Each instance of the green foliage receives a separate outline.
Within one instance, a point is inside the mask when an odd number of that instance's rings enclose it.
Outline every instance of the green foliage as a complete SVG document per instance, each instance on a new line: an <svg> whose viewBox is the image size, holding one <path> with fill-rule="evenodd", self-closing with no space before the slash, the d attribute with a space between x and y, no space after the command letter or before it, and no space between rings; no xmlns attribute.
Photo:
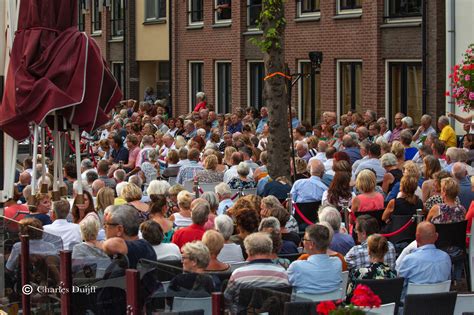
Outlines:
<svg viewBox="0 0 474 315"><path fill-rule="evenodd" d="M281 40L286 24L286 20L284 17L284 4L286 0L262 0L262 10L256 25L263 31L263 35L260 38L254 37L250 39L251 43L257 46L264 53L268 53L272 49L281 49Z"/></svg>

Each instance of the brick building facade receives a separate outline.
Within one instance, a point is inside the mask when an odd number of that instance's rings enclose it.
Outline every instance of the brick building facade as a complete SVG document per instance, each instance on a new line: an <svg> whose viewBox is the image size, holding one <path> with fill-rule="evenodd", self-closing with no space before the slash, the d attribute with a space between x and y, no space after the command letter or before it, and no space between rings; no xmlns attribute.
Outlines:
<svg viewBox="0 0 474 315"><path fill-rule="evenodd" d="M309 51L322 51L323 61L314 81L316 108L311 108L311 80L306 76L294 87L292 105L298 108L299 118L313 123L318 120L321 112L328 110L342 113L350 109L361 111L368 109L375 109L379 116L386 116L391 120L396 111L403 111L414 118L417 123L423 112L422 101L422 45L421 0L406 1L403 7L399 1L386 0L366 1L356 0L316 1L299 0L285 2L285 13L287 25L284 37L284 56L291 73L309 73L311 69L308 56ZM199 89L207 93L209 106L220 112L226 112L241 106L262 106L264 102L261 95L262 79L265 74L263 67L263 54L248 40L262 33L252 23L261 7L261 1L247 0L243 1L215 0L209 1L185 0L174 2L172 13L172 96L174 113L181 114L189 112L194 104L194 95ZM427 104L425 112L435 116L444 112L445 54L444 1L427 1Z"/></svg>

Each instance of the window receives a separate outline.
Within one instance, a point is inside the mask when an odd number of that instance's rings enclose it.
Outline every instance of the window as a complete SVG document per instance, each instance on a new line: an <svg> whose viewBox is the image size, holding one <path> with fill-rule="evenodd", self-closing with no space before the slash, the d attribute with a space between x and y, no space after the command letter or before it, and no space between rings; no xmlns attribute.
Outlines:
<svg viewBox="0 0 474 315"><path fill-rule="evenodd" d="M196 97L197 92L199 92L203 91L203 63L201 62L190 62L189 71L190 96L190 110L192 111L196 104Z"/></svg>
<svg viewBox="0 0 474 315"><path fill-rule="evenodd" d="M302 78L299 82L299 116L301 121L305 122L309 122L313 125L320 120L321 112L321 106L320 91L321 83L319 70L315 74L313 86L309 75ZM310 74L312 69L311 68L311 63L308 61L300 61L299 66L299 72L305 74ZM315 93L314 107L311 106L312 89L314 89Z"/></svg>
<svg viewBox="0 0 474 315"><path fill-rule="evenodd" d="M78 3L79 6L78 11L78 28L80 32L84 32L85 30L85 15L86 5L85 1L87 0L80 0Z"/></svg>
<svg viewBox="0 0 474 315"><path fill-rule="evenodd" d="M338 0L337 3L337 13L339 14L343 14L358 13L362 12L362 0Z"/></svg>
<svg viewBox="0 0 474 315"><path fill-rule="evenodd" d="M408 17L408 19L412 18L416 20L421 20L422 10L422 0L385 0L385 10L386 18L387 22L391 22L396 21L401 19L404 23Z"/></svg>
<svg viewBox="0 0 474 315"><path fill-rule="evenodd" d="M422 109L422 66L420 62L389 62L388 65L388 104L389 124L393 127L394 117L397 112L401 112L413 118L414 122L419 122L423 114Z"/></svg>
<svg viewBox="0 0 474 315"><path fill-rule="evenodd" d="M217 113L231 113L232 95L232 64L229 62L216 62L216 92Z"/></svg>
<svg viewBox="0 0 474 315"><path fill-rule="evenodd" d="M112 36L113 37L118 37L123 36L124 26L124 5L123 0L114 0L112 4L111 20Z"/></svg>
<svg viewBox="0 0 474 315"><path fill-rule="evenodd" d="M362 101L361 97L362 91L362 62L339 62L339 85L340 107L340 114L346 113L349 111L355 111L361 113L362 111Z"/></svg>
<svg viewBox="0 0 474 315"><path fill-rule="evenodd" d="M202 24L203 22L203 0L189 0L189 9L188 14L189 20L189 24Z"/></svg>
<svg viewBox="0 0 474 315"><path fill-rule="evenodd" d="M166 0L144 0L146 1L145 6L145 21L151 21L158 20L166 18L167 14L166 9Z"/></svg>
<svg viewBox="0 0 474 315"><path fill-rule="evenodd" d="M170 75L170 65L169 61L159 61L158 64L158 80L161 81L169 81Z"/></svg>
<svg viewBox="0 0 474 315"><path fill-rule="evenodd" d="M320 0L298 0L297 3L297 16L300 17L311 16L320 15Z"/></svg>
<svg viewBox="0 0 474 315"><path fill-rule="evenodd" d="M249 100L248 105L259 109L263 106L263 95L265 68L263 62L248 62L248 84Z"/></svg>
<svg viewBox="0 0 474 315"><path fill-rule="evenodd" d="M247 0L247 26L250 28L257 28L257 26L259 18L262 8L262 0Z"/></svg>
<svg viewBox="0 0 474 315"><path fill-rule="evenodd" d="M100 5L100 0L92 0L92 33L99 33L101 32L102 22L102 13L101 11L102 9Z"/></svg>
<svg viewBox="0 0 474 315"><path fill-rule="evenodd" d="M230 22L231 18L231 0L215 0L215 23Z"/></svg>
<svg viewBox="0 0 474 315"><path fill-rule="evenodd" d="M112 65L112 73L116 79L123 92L125 87L125 85L124 87L125 81L125 75L124 66L123 62L113 62Z"/></svg>

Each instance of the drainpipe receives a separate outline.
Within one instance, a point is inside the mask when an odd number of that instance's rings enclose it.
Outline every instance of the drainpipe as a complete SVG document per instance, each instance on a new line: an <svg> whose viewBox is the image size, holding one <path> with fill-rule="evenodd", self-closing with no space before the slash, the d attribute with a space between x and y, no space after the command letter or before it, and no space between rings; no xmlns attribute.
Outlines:
<svg viewBox="0 0 474 315"><path fill-rule="evenodd" d="M422 113L425 114L427 109L427 0L422 0L422 79Z"/></svg>
<svg viewBox="0 0 474 315"><path fill-rule="evenodd" d="M455 13L456 9L455 0L446 0L446 26L447 30L446 39L446 58L447 62L446 69L446 79L451 72L456 62L456 34L455 30L456 26L456 22ZM452 96L447 97L446 104L446 110L448 107L450 112L455 113L455 106L453 97ZM450 82L447 78L446 85L446 90L449 91L451 90ZM450 122L452 126L455 123L454 118L450 118L451 122Z"/></svg>
<svg viewBox="0 0 474 315"><path fill-rule="evenodd" d="M169 41L169 88L168 105L169 117L173 117L173 113L172 94L172 75L173 71L172 62L172 51L173 53L172 46L172 0L169 0L168 3L169 3L168 8L168 29L169 35L168 33Z"/></svg>

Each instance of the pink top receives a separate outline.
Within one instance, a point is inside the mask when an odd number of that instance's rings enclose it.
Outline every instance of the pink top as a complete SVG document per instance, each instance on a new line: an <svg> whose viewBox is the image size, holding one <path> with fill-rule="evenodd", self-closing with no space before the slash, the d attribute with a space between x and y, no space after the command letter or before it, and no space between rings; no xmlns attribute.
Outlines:
<svg viewBox="0 0 474 315"><path fill-rule="evenodd" d="M132 161L136 161L134 163L135 165L138 157L138 155L140 151L140 147L136 146L133 150L129 151L129 161L134 160Z"/></svg>
<svg viewBox="0 0 474 315"><path fill-rule="evenodd" d="M196 106L195 105L194 112L198 112L202 109L205 109L206 107L206 103L205 101L201 101L203 102L199 102Z"/></svg>
<svg viewBox="0 0 474 315"><path fill-rule="evenodd" d="M378 193L374 194L376 195L370 196L363 194L361 194L356 197L360 200L358 211L359 212L363 212L377 210L384 209L384 198L382 194Z"/></svg>

